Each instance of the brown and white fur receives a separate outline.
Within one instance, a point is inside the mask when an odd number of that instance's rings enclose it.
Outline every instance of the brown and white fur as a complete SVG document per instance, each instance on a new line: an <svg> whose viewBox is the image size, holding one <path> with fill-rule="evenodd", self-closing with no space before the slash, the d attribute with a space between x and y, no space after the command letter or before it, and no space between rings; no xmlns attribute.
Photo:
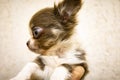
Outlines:
<svg viewBox="0 0 120 80"><path fill-rule="evenodd" d="M60 2L58 5L54 5L54 8L46 8L41 10L35 14L32 18L30 22L30 31L32 36L30 40L27 43L28 48L32 51L39 54L39 55L34 61L27 64L23 69L15 78L11 79L12 80L32 80L33 76L35 79L33 80L78 80L83 79L84 76L87 72L87 66L85 60L85 54L84 50L81 49L78 41L77 40L76 36L74 36L74 29L77 23L76 19L76 15L79 10L81 7L81 0L63 0L63 2Z"/></svg>

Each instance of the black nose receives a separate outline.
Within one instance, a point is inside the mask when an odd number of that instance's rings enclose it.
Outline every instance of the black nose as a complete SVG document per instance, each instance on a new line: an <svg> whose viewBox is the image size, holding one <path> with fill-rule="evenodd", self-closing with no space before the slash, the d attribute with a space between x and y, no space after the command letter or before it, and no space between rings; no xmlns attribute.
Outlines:
<svg viewBox="0 0 120 80"><path fill-rule="evenodd" d="M25 44L28 46L30 41L29 41Z"/></svg>

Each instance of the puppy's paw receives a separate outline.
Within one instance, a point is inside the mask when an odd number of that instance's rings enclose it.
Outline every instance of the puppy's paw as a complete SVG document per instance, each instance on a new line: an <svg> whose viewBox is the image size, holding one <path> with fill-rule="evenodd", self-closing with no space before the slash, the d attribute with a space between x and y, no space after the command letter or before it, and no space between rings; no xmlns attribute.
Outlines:
<svg viewBox="0 0 120 80"><path fill-rule="evenodd" d="M56 68L51 77L50 76L50 80L68 80L70 77L71 76L69 72L65 67L61 66L61 67Z"/></svg>

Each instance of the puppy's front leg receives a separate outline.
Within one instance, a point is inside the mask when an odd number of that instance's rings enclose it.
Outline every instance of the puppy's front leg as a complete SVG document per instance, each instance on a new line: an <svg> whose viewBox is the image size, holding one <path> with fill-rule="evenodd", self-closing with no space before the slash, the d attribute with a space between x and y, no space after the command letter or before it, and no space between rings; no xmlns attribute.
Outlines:
<svg viewBox="0 0 120 80"><path fill-rule="evenodd" d="M39 67L36 63L32 62L29 63L23 68L21 72L19 72L19 74L15 77L9 80L30 80L32 74L38 69L39 69Z"/></svg>
<svg viewBox="0 0 120 80"><path fill-rule="evenodd" d="M60 66L55 69L51 77L50 76L50 80L69 80L71 76L71 74L69 70L66 66L68 65L64 64Z"/></svg>

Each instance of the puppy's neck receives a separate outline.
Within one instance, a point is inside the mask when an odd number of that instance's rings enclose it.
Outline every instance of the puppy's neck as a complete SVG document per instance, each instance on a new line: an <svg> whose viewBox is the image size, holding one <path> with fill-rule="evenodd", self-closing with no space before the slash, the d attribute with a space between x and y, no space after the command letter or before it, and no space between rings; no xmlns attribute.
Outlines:
<svg viewBox="0 0 120 80"><path fill-rule="evenodd" d="M63 55L73 47L73 46L72 42L71 44L69 40L65 40L61 42L59 42L54 46L48 50L47 49L46 55L49 56L57 55L58 56L62 56Z"/></svg>
<svg viewBox="0 0 120 80"><path fill-rule="evenodd" d="M67 39L61 41L61 40L56 44L50 48L50 49L45 52L45 55L48 56L54 56L55 55L60 56L66 54L67 52L71 52L73 50L83 49L79 46L82 46L80 43L79 35L78 37L76 32L75 34L76 30L75 28L73 31L74 33Z"/></svg>

